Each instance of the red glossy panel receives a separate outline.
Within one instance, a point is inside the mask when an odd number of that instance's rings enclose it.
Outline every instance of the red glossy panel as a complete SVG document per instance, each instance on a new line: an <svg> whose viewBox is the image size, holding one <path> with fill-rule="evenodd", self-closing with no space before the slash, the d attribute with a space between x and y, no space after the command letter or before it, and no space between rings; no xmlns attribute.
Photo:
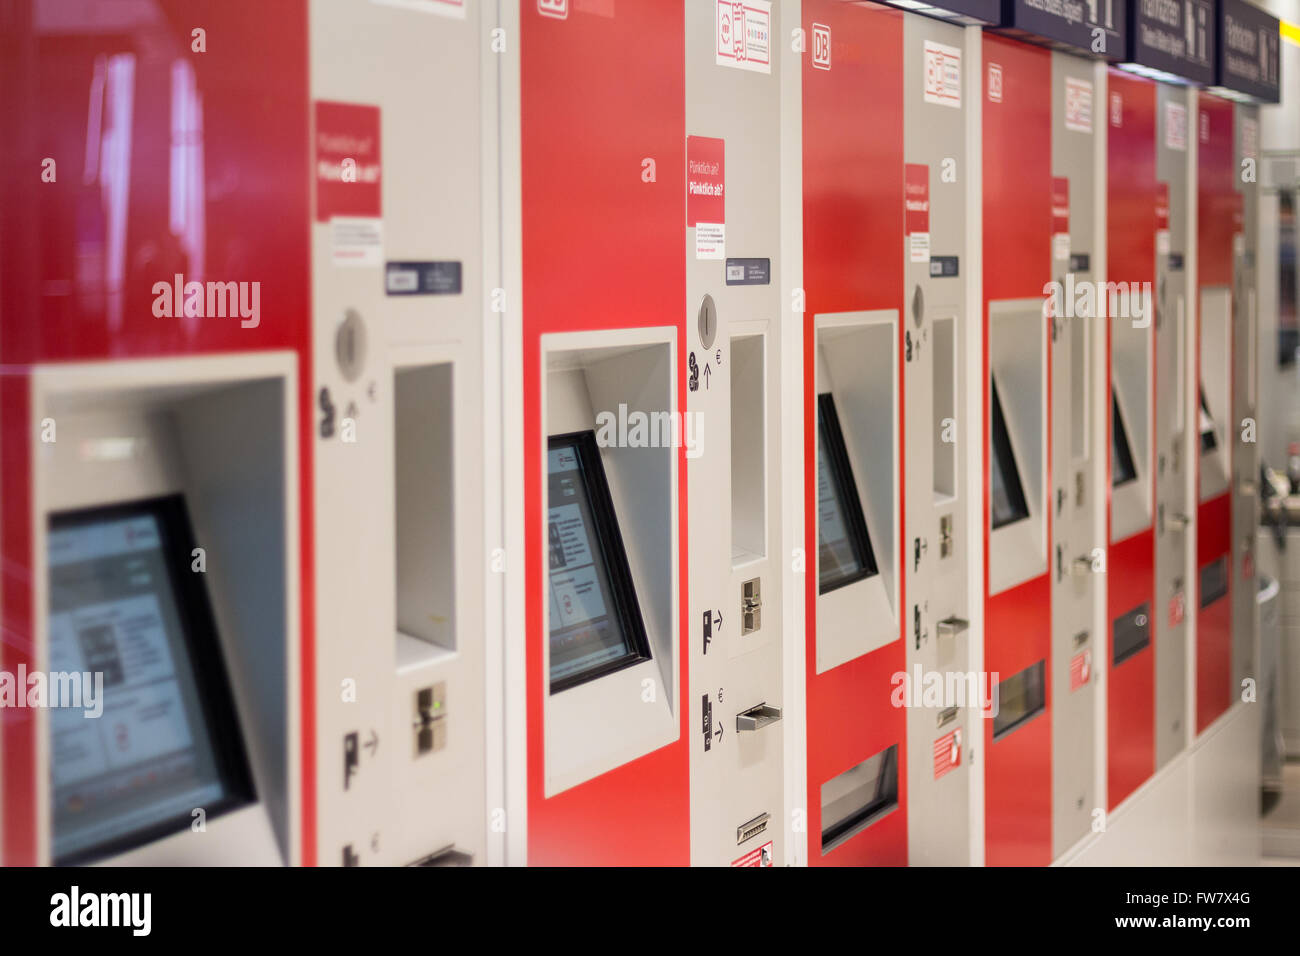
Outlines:
<svg viewBox="0 0 1300 956"><path fill-rule="evenodd" d="M1200 505L1198 513L1197 558L1198 575L1196 604L1198 617L1196 644L1197 663L1196 686L1197 733L1201 733L1230 706L1233 690L1231 683L1232 624L1231 567L1227 593L1205 608L1200 608L1199 571L1218 560L1228 558L1230 541L1231 495L1226 493Z"/></svg>
<svg viewBox="0 0 1300 956"><path fill-rule="evenodd" d="M521 29L524 425L526 554L541 555L541 335L548 332L674 325L678 327L679 369L685 369L685 114L683 9L680 0L619 0L613 17L570 15L566 21L539 16L535 3L521 2ZM679 707L681 737L673 744L548 799L544 794L543 703L549 688L543 670L542 567L526 561L528 828L528 863L554 865L687 864L690 858L687 706ZM683 701L688 697L686 463L680 453L680 677ZM656 182L642 182L643 161L655 160ZM686 376L679 371L679 407L686 407Z"/></svg>
<svg viewBox="0 0 1300 956"><path fill-rule="evenodd" d="M984 187L984 444L988 448L988 304L996 300L1039 298L1051 277L1051 54L1047 50L999 37L984 36L984 75L973 86L982 103ZM1051 859L1051 587L1046 573L985 600L985 669L1005 679L1043 659L1048 679L1045 712L993 743L992 722L987 720L985 798L986 862L991 865L1046 865ZM988 71L994 66L1001 72L1001 103L987 97ZM989 474L984 470L984 528L989 528ZM986 589L989 540L985 533ZM1048 458L1050 463L1051 432L1048 420ZM1052 390L1049 362L1048 393Z"/></svg>
<svg viewBox="0 0 1300 956"><path fill-rule="evenodd" d="M805 55L803 74L803 145L805 325L805 456L807 585L808 819L810 864L906 864L907 856L905 712L891 705L892 675L904 669L903 614L899 614L899 640L820 675L816 674L817 588L814 557L817 553L815 413L815 316L820 313L903 308L903 186L902 13L881 7L856 6L825 0L806 0L803 28L811 38L814 23L830 27L832 70L816 69ZM823 857L820 852L820 788L823 783L895 743L899 748L899 808Z"/></svg>
<svg viewBox="0 0 1300 956"><path fill-rule="evenodd" d="M1113 808L1152 775L1155 768L1155 662L1154 552L1154 532L1150 528L1110 547L1106 659L1110 668L1107 696L1108 732L1108 807ZM1147 604L1151 641L1147 647L1114 666L1113 621L1143 603Z"/></svg>
<svg viewBox="0 0 1300 956"><path fill-rule="evenodd" d="M0 263L0 363L5 367L3 448L4 566L4 669L31 662L33 609L26 367L34 363L285 348L297 351L299 363L302 637L301 660L304 861L315 862L314 650L310 337L307 8L298 0L251 8L214 0L158 0L158 19L129 20L125 29L88 28L78 5L45 4L46 30L40 34L20 16L6 39L16 55L1 57L6 101L6 140L23 177L5 176L4 248ZM5 863L35 862L34 727L23 712L6 711L4 719ZM259 283L260 325L242 329L239 318L163 319L154 314L154 282L172 281L177 272L189 279ZM187 88L201 101L201 121L173 133L173 104L187 102ZM32 186L45 156L56 160L57 180ZM206 53L192 52L190 31L198 23L206 30Z"/></svg>

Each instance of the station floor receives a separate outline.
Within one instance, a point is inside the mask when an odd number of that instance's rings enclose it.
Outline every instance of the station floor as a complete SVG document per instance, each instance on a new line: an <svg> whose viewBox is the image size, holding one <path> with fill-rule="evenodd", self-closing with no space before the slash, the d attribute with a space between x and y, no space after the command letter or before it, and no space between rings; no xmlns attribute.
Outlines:
<svg viewBox="0 0 1300 956"><path fill-rule="evenodd" d="M1274 794L1266 793L1263 801L1261 821L1262 855L1261 864L1276 866L1300 866L1300 760L1293 758L1283 766L1282 789Z"/></svg>

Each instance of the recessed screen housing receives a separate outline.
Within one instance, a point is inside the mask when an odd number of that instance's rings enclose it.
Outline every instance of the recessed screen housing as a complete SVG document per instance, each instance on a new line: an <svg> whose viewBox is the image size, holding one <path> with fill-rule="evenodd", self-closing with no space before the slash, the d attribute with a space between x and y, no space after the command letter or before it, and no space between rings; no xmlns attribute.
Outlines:
<svg viewBox="0 0 1300 956"><path fill-rule="evenodd" d="M651 653L594 430L550 436L548 448L548 553L550 693L556 693L651 658Z"/></svg>
<svg viewBox="0 0 1300 956"><path fill-rule="evenodd" d="M177 494L127 503L57 513L50 516L48 542L49 608L49 671L54 674L102 674L101 714L96 718L77 706L50 709L53 858L57 864L82 863L126 850L189 827L198 808L208 820L256 799L240 729L236 716L203 572L192 570L194 540L183 496Z"/></svg>

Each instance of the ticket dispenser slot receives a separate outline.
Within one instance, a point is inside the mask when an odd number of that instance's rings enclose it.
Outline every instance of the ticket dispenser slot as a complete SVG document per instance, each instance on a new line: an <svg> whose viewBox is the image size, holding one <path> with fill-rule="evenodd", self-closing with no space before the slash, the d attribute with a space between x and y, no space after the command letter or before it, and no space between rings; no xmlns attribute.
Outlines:
<svg viewBox="0 0 1300 956"><path fill-rule="evenodd" d="M1229 424L1229 376L1231 349L1229 320L1231 307L1230 291L1225 288L1212 288L1201 291L1200 389L1198 396L1198 424L1200 459L1200 501L1207 501L1225 492L1229 485L1228 435L1226 430Z"/></svg>
<svg viewBox="0 0 1300 956"><path fill-rule="evenodd" d="M678 647L675 638L677 464L672 422L675 414L671 340L653 341L659 330L644 331L645 341L627 346L585 347L601 340L594 334L544 336L546 446L543 450L545 505L544 601L547 624L544 662L549 686L545 704L545 773L547 796L595 777L678 738Z"/></svg>
<svg viewBox="0 0 1300 956"><path fill-rule="evenodd" d="M818 674L897 639L898 533L897 337L896 312L818 317L817 367L818 621L816 651Z"/></svg>
<svg viewBox="0 0 1300 956"><path fill-rule="evenodd" d="M290 862L292 803L289 729L291 662L296 656L296 498L293 358L273 353L246 359L196 359L49 367L33 376L33 414L57 430L33 449L37 515L38 603L37 658L43 670L101 680L94 709L57 707L39 712L50 772L37 786L49 810L50 832L41 838L41 860L60 864L96 861L142 865L264 865Z"/></svg>
<svg viewBox="0 0 1300 956"><path fill-rule="evenodd" d="M1046 571L1044 506L1046 433L1045 398L1045 361L1046 343L1041 301L990 303L989 340L989 443L990 531L988 576L990 594L996 594Z"/></svg>
<svg viewBox="0 0 1300 956"><path fill-rule="evenodd" d="M897 744L885 749L821 785L822 853L826 854L898 808L898 765Z"/></svg>
<svg viewBox="0 0 1300 956"><path fill-rule="evenodd" d="M1150 473L1152 421L1150 394L1151 343L1150 327L1136 328L1132 319L1118 316L1112 320L1111 455L1111 540L1120 542L1152 524L1152 477ZM1152 313L1152 304L1147 301L1143 313L1149 317Z"/></svg>

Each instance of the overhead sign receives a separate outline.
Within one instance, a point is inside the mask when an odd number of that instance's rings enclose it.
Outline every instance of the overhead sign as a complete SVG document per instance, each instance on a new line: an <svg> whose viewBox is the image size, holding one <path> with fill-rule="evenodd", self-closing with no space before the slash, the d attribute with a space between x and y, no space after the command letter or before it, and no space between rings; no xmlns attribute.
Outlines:
<svg viewBox="0 0 1300 956"><path fill-rule="evenodd" d="M1029 41L1109 60L1121 60L1126 56L1127 18L1128 0L1009 0L1004 10L999 31Z"/></svg>
<svg viewBox="0 0 1300 956"><path fill-rule="evenodd" d="M1128 49L1126 61L1177 76L1197 84L1210 85L1214 82L1214 64L1217 18L1212 0L1134 0L1130 7Z"/></svg>
<svg viewBox="0 0 1300 956"><path fill-rule="evenodd" d="M1278 103L1280 99L1280 32L1278 19L1243 0L1220 0L1215 84L1226 89L1241 93L1263 102Z"/></svg>
<svg viewBox="0 0 1300 956"><path fill-rule="evenodd" d="M897 0L890 0L894 5L951 22L967 25L979 24L988 25L996 25L1000 22L1002 0L942 0L930 5L918 5L920 9Z"/></svg>

